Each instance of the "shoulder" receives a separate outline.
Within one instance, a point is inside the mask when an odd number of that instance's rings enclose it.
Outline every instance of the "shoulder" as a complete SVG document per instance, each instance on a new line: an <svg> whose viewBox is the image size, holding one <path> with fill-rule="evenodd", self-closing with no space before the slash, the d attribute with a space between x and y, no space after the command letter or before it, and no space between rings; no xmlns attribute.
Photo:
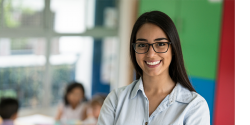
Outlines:
<svg viewBox="0 0 250 125"><path fill-rule="evenodd" d="M177 102L186 104L185 122L187 124L199 124L206 125L210 123L210 113L208 105L205 99L199 94L197 92L191 91L184 87L180 84L179 85L179 86L176 99Z"/></svg>
<svg viewBox="0 0 250 125"><path fill-rule="evenodd" d="M177 88L178 86L177 93L176 101L184 103L207 103L205 99L199 94L197 92L191 91L183 86L179 83L177 83Z"/></svg>
<svg viewBox="0 0 250 125"><path fill-rule="evenodd" d="M87 103L85 102L80 102L79 107L81 109L85 108L87 105Z"/></svg>
<svg viewBox="0 0 250 125"><path fill-rule="evenodd" d="M109 98L120 97L127 96L125 95L130 94L138 81L139 80L136 80L134 81L130 84L126 86L112 90L109 94L108 96Z"/></svg>
<svg viewBox="0 0 250 125"><path fill-rule="evenodd" d="M58 103L58 108L62 110L63 108L64 110L65 106L64 101L63 103L62 101Z"/></svg>
<svg viewBox="0 0 250 125"><path fill-rule="evenodd" d="M113 104L118 102L118 100L121 100L127 97L131 94L133 89L138 81L139 80L136 80L134 81L130 84L126 86L119 88L115 89L110 92L105 100L105 102L108 102Z"/></svg>
<svg viewBox="0 0 250 125"><path fill-rule="evenodd" d="M186 104L185 113L184 123L187 124L196 124L209 125L210 121L210 113L208 105L205 99L199 94L197 92L191 91L179 84L180 85L178 90L176 100L177 102Z"/></svg>

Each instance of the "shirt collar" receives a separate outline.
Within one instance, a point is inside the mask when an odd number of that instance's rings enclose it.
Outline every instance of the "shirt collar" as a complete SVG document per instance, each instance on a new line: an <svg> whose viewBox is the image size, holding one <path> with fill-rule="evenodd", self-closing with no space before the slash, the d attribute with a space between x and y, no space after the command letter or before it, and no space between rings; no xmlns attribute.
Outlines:
<svg viewBox="0 0 250 125"><path fill-rule="evenodd" d="M192 93L186 88L179 83L178 82L172 91L169 95L169 98L168 105L170 105L176 101L184 103L189 103L192 99ZM132 89L131 98L134 98L137 94L140 89L145 97L147 96L145 95L143 85L142 79L140 76L140 79L136 81L134 82L136 82L134 88Z"/></svg>
<svg viewBox="0 0 250 125"><path fill-rule="evenodd" d="M172 104L176 101L184 103L188 103L192 101L193 97L191 91L190 91L185 87L183 86L179 83L178 82L172 91L169 96L169 100L167 106L168 104L168 106Z"/></svg>
<svg viewBox="0 0 250 125"><path fill-rule="evenodd" d="M191 91L185 87L183 86L179 83L177 83L177 87L178 89L177 90L176 101L184 103L188 103L192 101L193 97L193 95Z"/></svg>
<svg viewBox="0 0 250 125"><path fill-rule="evenodd" d="M144 90L142 80L140 76L140 79L136 81L134 82L136 82L134 88L132 90L131 98L134 98L137 94L140 89L143 93L144 95Z"/></svg>

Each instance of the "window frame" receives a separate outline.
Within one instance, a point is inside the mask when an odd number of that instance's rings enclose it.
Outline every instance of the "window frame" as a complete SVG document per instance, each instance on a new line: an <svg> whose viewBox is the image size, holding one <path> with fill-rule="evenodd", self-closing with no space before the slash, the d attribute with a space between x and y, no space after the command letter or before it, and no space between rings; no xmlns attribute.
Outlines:
<svg viewBox="0 0 250 125"><path fill-rule="evenodd" d="M52 109L58 109L50 105L51 101L51 84L52 86L51 70L50 66L51 66L49 59L50 59L51 51L51 41L54 37L69 36L89 36L94 38L95 39L102 39L106 37L117 37L118 35L118 29L116 28L110 28L102 26L103 27L93 27L92 29L88 29L85 31L81 33L59 33L55 32L52 25L53 23L51 17L52 17L52 13L50 9L50 6L51 0L44 0L44 7L43 12L44 16L43 21L42 21L44 25L43 28L16 28L12 29L4 28L4 17L3 13L0 13L0 38L8 38L12 39L13 38L34 37L40 37L45 38L46 43L45 48L46 48L45 55L46 60L45 67L45 73L43 85L44 85L42 89L46 91L43 96L43 100L49 100L47 101L41 101L43 102L42 107L36 108L24 108L20 109L20 116L23 116L36 113L39 112L48 115L52 116L54 115L51 110ZM3 6L4 0L0 0L0 12L3 12Z"/></svg>

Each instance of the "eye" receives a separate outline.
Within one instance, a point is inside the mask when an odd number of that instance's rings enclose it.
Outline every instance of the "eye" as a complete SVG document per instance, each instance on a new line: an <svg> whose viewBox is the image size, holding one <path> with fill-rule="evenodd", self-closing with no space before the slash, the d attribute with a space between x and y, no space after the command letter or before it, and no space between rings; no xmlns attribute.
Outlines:
<svg viewBox="0 0 250 125"><path fill-rule="evenodd" d="M139 43L138 42L137 47L143 48L141 47L145 47L148 46L144 43Z"/></svg>
<svg viewBox="0 0 250 125"><path fill-rule="evenodd" d="M163 43L159 42L161 43L157 43L157 46L165 46L166 44L167 43Z"/></svg>

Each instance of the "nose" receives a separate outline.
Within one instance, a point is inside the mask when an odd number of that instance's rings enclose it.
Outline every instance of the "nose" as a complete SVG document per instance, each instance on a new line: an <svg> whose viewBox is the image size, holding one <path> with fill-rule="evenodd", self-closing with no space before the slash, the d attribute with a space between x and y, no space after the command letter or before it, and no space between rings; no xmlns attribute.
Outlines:
<svg viewBox="0 0 250 125"><path fill-rule="evenodd" d="M153 45L151 45L150 44L149 49L147 53L147 57L151 57L155 56L156 53L153 48Z"/></svg>

